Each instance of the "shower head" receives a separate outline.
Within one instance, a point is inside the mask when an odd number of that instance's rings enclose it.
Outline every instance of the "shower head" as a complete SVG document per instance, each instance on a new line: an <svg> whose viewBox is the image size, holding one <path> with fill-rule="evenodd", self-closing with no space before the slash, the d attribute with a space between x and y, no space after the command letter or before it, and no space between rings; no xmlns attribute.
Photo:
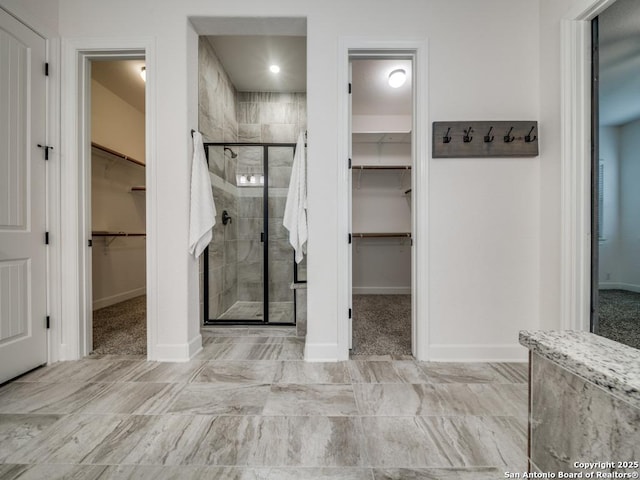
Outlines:
<svg viewBox="0 0 640 480"><path fill-rule="evenodd" d="M229 151L230 153L231 158L234 159L237 157L237 153L236 153L228 147L224 147L225 152L226 151Z"/></svg>

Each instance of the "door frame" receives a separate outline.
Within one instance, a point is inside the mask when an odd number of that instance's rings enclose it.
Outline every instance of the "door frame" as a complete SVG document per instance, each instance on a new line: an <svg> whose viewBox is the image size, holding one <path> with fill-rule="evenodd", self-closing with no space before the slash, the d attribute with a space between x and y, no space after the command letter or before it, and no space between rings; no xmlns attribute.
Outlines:
<svg viewBox="0 0 640 480"><path fill-rule="evenodd" d="M59 338L60 349L59 360L74 360L86 356L90 351L92 342L91 253L87 240L91 238L90 209L91 203L90 190L91 142L90 121L90 73L88 61L103 58L110 58L114 60L144 57L147 72L145 90L145 129L146 234L147 324L147 359L154 359L157 334L156 296L157 288L157 220L155 196L157 191L156 167L152 160L156 158L155 135L155 44L153 38L98 38L68 39L62 41L62 80L61 127L65 135L61 143L60 199L58 216L61 226L61 237L68 239L60 244L60 275L67 280L61 292L61 330Z"/></svg>
<svg viewBox="0 0 640 480"><path fill-rule="evenodd" d="M339 39L338 68L338 113L338 206L338 263L338 298L337 305L338 333L338 359L349 359L350 324L348 314L351 304L351 246L348 242L350 223L351 175L348 166L348 159L350 154L351 136L350 100L348 90L350 57L357 53L380 54L381 57L401 54L412 58L413 72L412 179L412 203L411 209L413 242L412 265L412 350L416 360L429 360L429 228L429 165L430 159L428 117L428 39L398 39L362 37L343 37Z"/></svg>
<svg viewBox="0 0 640 480"><path fill-rule="evenodd" d="M561 317L560 328L584 331L590 330L590 319L592 278L591 257L592 253L591 224L591 170L592 166L591 145L592 138L591 91L591 21L617 0L582 0L571 10L561 20L561 172Z"/></svg>

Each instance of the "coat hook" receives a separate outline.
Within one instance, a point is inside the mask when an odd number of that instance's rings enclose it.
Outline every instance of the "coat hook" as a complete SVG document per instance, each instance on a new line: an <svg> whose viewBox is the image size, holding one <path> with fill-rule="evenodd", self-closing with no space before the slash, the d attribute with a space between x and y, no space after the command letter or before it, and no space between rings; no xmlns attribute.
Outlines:
<svg viewBox="0 0 640 480"><path fill-rule="evenodd" d="M493 142L494 138L495 137L491 135L492 129L493 131L493 127L492 125L487 133L484 137L484 141L485 143L489 143Z"/></svg>
<svg viewBox="0 0 640 480"><path fill-rule="evenodd" d="M530 130L526 136L525 137L525 142L530 143L536 140L537 136L534 135L532 138L531 134L536 126L532 126Z"/></svg>
<svg viewBox="0 0 640 480"><path fill-rule="evenodd" d="M449 127L446 133L443 138L443 143L445 143L446 144L451 142L451 136L449 135L451 128Z"/></svg>
<svg viewBox="0 0 640 480"><path fill-rule="evenodd" d="M474 137L470 136L473 131L472 127L471 126L467 129L469 130L464 130L465 135L463 137L463 142L466 143L470 143Z"/></svg>
<svg viewBox="0 0 640 480"><path fill-rule="evenodd" d="M512 125L511 127L507 133L504 137L504 142L507 143L511 143L516 138L510 135L514 127Z"/></svg>

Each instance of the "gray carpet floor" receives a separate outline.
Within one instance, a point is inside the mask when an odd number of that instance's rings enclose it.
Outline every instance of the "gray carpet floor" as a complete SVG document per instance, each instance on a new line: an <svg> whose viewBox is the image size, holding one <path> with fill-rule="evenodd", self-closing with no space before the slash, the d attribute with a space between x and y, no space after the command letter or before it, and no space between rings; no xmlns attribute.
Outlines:
<svg viewBox="0 0 640 480"><path fill-rule="evenodd" d="M640 293L620 290L599 290L599 306L598 310L599 324L599 329L598 334L605 337L630 346L640 350Z"/></svg>
<svg viewBox="0 0 640 480"><path fill-rule="evenodd" d="M353 295L353 347L351 355L411 355L411 295Z"/></svg>
<svg viewBox="0 0 640 480"><path fill-rule="evenodd" d="M146 312L146 294L111 306L93 311L93 343L94 349L92 354L97 355L115 354L120 355L146 355L147 351Z"/></svg>

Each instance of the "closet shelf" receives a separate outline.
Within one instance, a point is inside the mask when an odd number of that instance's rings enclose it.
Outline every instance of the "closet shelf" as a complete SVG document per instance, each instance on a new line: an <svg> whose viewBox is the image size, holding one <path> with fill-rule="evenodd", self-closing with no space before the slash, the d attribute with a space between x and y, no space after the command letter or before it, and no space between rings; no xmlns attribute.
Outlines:
<svg viewBox="0 0 640 480"><path fill-rule="evenodd" d="M146 167L145 163L139 160L133 158L114 150L96 143L95 142L91 142L92 147L122 159L143 167Z"/></svg>
<svg viewBox="0 0 640 480"><path fill-rule="evenodd" d="M92 231L92 236L97 237L141 237L146 236L146 233L131 233L119 231L120 232L104 231Z"/></svg>
<svg viewBox="0 0 640 480"><path fill-rule="evenodd" d="M400 175L400 189L402 185L404 180L404 179L408 172L410 173L411 169L411 165L353 165L352 170L357 170L357 183L356 188L359 189L361 188L362 176L364 171L370 170L375 171L394 171L399 172L398 175Z"/></svg>
<svg viewBox="0 0 640 480"><path fill-rule="evenodd" d="M352 236L356 238L411 238L411 232L387 232L385 233L353 233Z"/></svg>
<svg viewBox="0 0 640 480"><path fill-rule="evenodd" d="M368 132L353 132L352 139L353 143L387 144L411 144L411 131L377 132L370 131Z"/></svg>
<svg viewBox="0 0 640 480"><path fill-rule="evenodd" d="M351 169L358 170L410 170L412 166L408 165L353 165Z"/></svg>

